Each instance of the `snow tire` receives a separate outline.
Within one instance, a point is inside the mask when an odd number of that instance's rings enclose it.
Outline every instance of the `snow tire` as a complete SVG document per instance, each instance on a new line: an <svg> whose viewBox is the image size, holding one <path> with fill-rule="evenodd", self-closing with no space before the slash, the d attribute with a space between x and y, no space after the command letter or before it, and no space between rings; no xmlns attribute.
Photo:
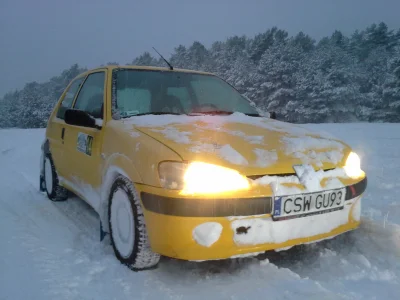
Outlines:
<svg viewBox="0 0 400 300"><path fill-rule="evenodd" d="M156 268L160 259L160 255L152 251L149 243L145 221L139 196L132 182L123 176L118 176L115 180L112 186L109 198L108 213L108 217L111 241L114 252L119 261L134 271L138 271ZM132 249L128 249L130 254L126 255L121 255L120 250L117 249L117 244L118 242L114 236L113 232L112 215L112 204L115 194L122 191L128 197L131 210L129 210L133 213L134 239Z"/></svg>
<svg viewBox="0 0 400 300"><path fill-rule="evenodd" d="M58 177L53 160L52 159L50 153L49 153L45 155L44 168L44 187L46 192L49 199L53 201L63 201L67 200L69 194L68 190L60 185ZM52 172L50 174L46 174L46 172L50 172L48 171Z"/></svg>

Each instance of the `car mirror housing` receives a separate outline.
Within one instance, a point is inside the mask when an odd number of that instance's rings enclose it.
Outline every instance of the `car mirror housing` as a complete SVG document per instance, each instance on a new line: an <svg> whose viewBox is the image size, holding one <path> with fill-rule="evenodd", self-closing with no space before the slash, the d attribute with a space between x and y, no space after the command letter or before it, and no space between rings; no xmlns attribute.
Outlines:
<svg viewBox="0 0 400 300"><path fill-rule="evenodd" d="M73 109L68 109L65 111L65 115L64 119L67 124L72 125L85 127L101 129L101 126L98 126L94 117L93 117L85 111Z"/></svg>

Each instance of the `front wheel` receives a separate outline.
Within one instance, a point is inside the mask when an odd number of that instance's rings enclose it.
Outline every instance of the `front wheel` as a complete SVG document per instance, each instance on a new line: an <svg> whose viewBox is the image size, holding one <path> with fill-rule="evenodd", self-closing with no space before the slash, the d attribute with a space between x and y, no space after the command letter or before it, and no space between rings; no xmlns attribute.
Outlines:
<svg viewBox="0 0 400 300"><path fill-rule="evenodd" d="M63 201L67 199L68 197L68 190L61 186L60 187L59 181L54 164L50 154L45 155L44 168L44 188L46 192L49 199L53 201Z"/></svg>
<svg viewBox="0 0 400 300"><path fill-rule="evenodd" d="M149 244L144 217L138 195L132 183L126 177L120 176L114 181L109 198L109 224L111 240L115 255L121 263L125 264L131 269L137 271L151 268L156 266L160 259L160 255L152 252Z"/></svg>

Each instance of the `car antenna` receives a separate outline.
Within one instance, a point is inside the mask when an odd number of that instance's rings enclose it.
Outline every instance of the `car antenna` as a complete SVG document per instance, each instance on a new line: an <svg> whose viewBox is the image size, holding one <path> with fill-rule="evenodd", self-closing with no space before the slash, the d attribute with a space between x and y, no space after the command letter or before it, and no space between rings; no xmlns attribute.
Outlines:
<svg viewBox="0 0 400 300"><path fill-rule="evenodd" d="M159 54L162 59L167 63L171 71L172 69L173 71L173 67L159 52L153 47L152 47L157 53L158 54Z"/></svg>

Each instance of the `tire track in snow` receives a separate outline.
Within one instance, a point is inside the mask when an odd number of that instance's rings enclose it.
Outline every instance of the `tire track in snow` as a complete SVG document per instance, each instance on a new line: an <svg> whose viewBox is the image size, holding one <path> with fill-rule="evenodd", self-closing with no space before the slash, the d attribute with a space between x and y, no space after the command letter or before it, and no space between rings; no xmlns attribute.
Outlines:
<svg viewBox="0 0 400 300"><path fill-rule="evenodd" d="M333 239L310 245L301 246L273 255L272 262L281 267L288 267L301 276L310 278L317 281L326 288L344 293L353 293L354 298L370 297L376 294L375 289L379 289L390 298L395 298L398 291L400 268L400 227L394 224L389 228L382 228L380 224L364 218L361 227L356 231L347 233Z"/></svg>

